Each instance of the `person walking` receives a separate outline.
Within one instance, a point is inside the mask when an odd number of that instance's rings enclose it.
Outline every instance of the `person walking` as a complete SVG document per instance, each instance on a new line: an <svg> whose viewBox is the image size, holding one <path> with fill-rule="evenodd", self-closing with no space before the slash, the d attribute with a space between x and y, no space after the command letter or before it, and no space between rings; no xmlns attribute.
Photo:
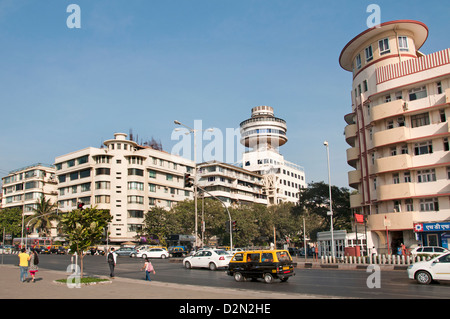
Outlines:
<svg viewBox="0 0 450 319"><path fill-rule="evenodd" d="M155 274L156 273L152 264L149 259L150 258L145 258L145 262L144 266L141 269L141 271L145 269L146 277L145 275L145 280L151 281L150 274L151 273Z"/></svg>
<svg viewBox="0 0 450 319"><path fill-rule="evenodd" d="M32 248L31 253L29 260L29 272L32 278L31 282L35 283L35 275L38 270L38 266L37 266L39 262L39 258L37 253L35 249L33 249Z"/></svg>
<svg viewBox="0 0 450 319"><path fill-rule="evenodd" d="M107 260L110 270L110 277L114 279L115 277L115 276L114 272L117 259L117 255L114 251L114 248L111 248L110 252L107 255Z"/></svg>
<svg viewBox="0 0 450 319"><path fill-rule="evenodd" d="M30 257L26 252L25 248L22 248L21 251L22 252L18 254L19 259L20 279L21 282L25 282L25 280L27 276L28 269L28 265Z"/></svg>

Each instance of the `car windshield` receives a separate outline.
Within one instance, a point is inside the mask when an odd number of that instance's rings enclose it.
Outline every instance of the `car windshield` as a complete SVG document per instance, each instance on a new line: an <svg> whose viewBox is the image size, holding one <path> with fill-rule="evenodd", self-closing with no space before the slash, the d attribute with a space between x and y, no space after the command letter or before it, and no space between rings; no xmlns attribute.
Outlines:
<svg viewBox="0 0 450 319"><path fill-rule="evenodd" d="M277 252L277 256L279 261L281 262L285 261L289 261L291 260L289 254L285 251L279 251L281 252Z"/></svg>
<svg viewBox="0 0 450 319"><path fill-rule="evenodd" d="M215 253L219 255L228 255L229 253L227 251L223 250L215 250Z"/></svg>

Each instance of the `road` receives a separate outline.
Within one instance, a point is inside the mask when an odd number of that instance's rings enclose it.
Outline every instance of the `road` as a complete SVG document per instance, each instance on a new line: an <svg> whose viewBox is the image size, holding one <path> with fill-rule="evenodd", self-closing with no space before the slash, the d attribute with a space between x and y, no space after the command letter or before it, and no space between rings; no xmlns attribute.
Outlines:
<svg viewBox="0 0 450 319"><path fill-rule="evenodd" d="M237 282L223 270L211 271L204 269L184 269L181 263L168 260L161 260L153 259L152 262L156 270L156 275L152 275L154 280L164 282L239 289L248 289L258 291L288 293L297 293L327 297L375 299L450 299L450 283L437 283L426 286L420 285L408 279L405 271L381 271L380 276L380 288L368 288L367 283L368 278L372 273L362 270L322 269L296 269L296 276L290 278L288 282L283 283L276 281L272 284L266 284L262 281ZM140 271L144 261L140 258L118 257L118 262L116 268L116 276L135 279L144 279L144 273ZM84 257L84 274L106 276L110 274L105 256L89 256ZM64 271L71 262L71 257L66 255L40 255L40 268ZM3 255L3 264L17 264L18 260L17 255Z"/></svg>

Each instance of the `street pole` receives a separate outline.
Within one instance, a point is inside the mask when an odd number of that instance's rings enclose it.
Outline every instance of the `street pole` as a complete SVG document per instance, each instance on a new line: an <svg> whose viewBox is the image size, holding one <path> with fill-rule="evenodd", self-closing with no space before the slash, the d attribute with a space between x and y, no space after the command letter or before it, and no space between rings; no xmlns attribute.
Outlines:
<svg viewBox="0 0 450 319"><path fill-rule="evenodd" d="M229 219L230 237L230 251L234 250L233 249L233 239L232 232L233 234L232 225L231 215L228 209L228 208L224 202L212 194L201 187L198 187L205 193L207 193L212 197L220 202L225 208L227 212Z"/></svg>
<svg viewBox="0 0 450 319"><path fill-rule="evenodd" d="M328 173L329 194L330 208L329 214L330 216L331 224L330 229L331 227L331 247L332 257L335 257L335 253L334 236L333 231L334 233L333 226L333 215L332 202L331 185L331 181L330 164L329 149L329 145L327 141L324 141L324 145L326 146L327 153Z"/></svg>
<svg viewBox="0 0 450 319"><path fill-rule="evenodd" d="M189 133L192 133L194 137L194 172L193 176L194 184L194 195L195 217L195 228L194 232L195 236L195 242L196 248L198 245L198 214L197 193L197 187L198 189L197 180L197 159L196 155L197 151L197 145L196 132L199 131L203 131L201 130L197 130L185 125L177 120L174 120L174 124L183 126L188 129ZM204 131L211 131L214 129L207 129Z"/></svg>

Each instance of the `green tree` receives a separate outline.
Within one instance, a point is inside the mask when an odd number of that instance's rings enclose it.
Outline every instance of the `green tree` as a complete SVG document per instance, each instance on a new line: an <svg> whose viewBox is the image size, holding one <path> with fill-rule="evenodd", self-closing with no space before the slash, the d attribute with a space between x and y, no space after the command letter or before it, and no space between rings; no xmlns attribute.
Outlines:
<svg viewBox="0 0 450 319"><path fill-rule="evenodd" d="M294 208L294 214L295 214L305 219L307 227L310 231L310 238L315 241L317 232L326 231L330 230L331 222L330 217L326 214L329 210L329 189L328 184L321 182L317 182L315 183L309 183L308 188L302 189L300 196L299 205ZM331 189L333 209L333 229L351 230L350 191L346 188L340 188L336 186L332 186Z"/></svg>
<svg viewBox="0 0 450 319"><path fill-rule="evenodd" d="M0 239L2 241L3 235L4 230L6 234L10 234L14 237L21 237L22 231L22 210L18 208L7 208L0 210L0 227L1 227L0 231L2 235Z"/></svg>
<svg viewBox="0 0 450 319"><path fill-rule="evenodd" d="M57 209L56 211L57 206L54 202L53 204L50 199L46 199L45 196L41 196L36 202L36 206L33 210L34 214L27 217L25 221L25 225L28 225L38 230L39 236L43 236L48 237L51 235L52 221L58 219L56 215Z"/></svg>
<svg viewBox="0 0 450 319"><path fill-rule="evenodd" d="M171 226L170 219L171 212L159 207L154 207L149 211L145 215L144 219L144 223L142 231L142 235L149 235L147 236L153 235L157 236L161 245L166 246L166 237L170 234L173 227Z"/></svg>
<svg viewBox="0 0 450 319"><path fill-rule="evenodd" d="M95 208L88 208L81 210L76 209L66 213L62 214L60 221L62 230L69 241L70 249L71 251L75 251L80 258L81 277L83 277L83 264L84 252L91 246L99 243L103 237L108 224L112 219L109 210L100 210L94 207Z"/></svg>

